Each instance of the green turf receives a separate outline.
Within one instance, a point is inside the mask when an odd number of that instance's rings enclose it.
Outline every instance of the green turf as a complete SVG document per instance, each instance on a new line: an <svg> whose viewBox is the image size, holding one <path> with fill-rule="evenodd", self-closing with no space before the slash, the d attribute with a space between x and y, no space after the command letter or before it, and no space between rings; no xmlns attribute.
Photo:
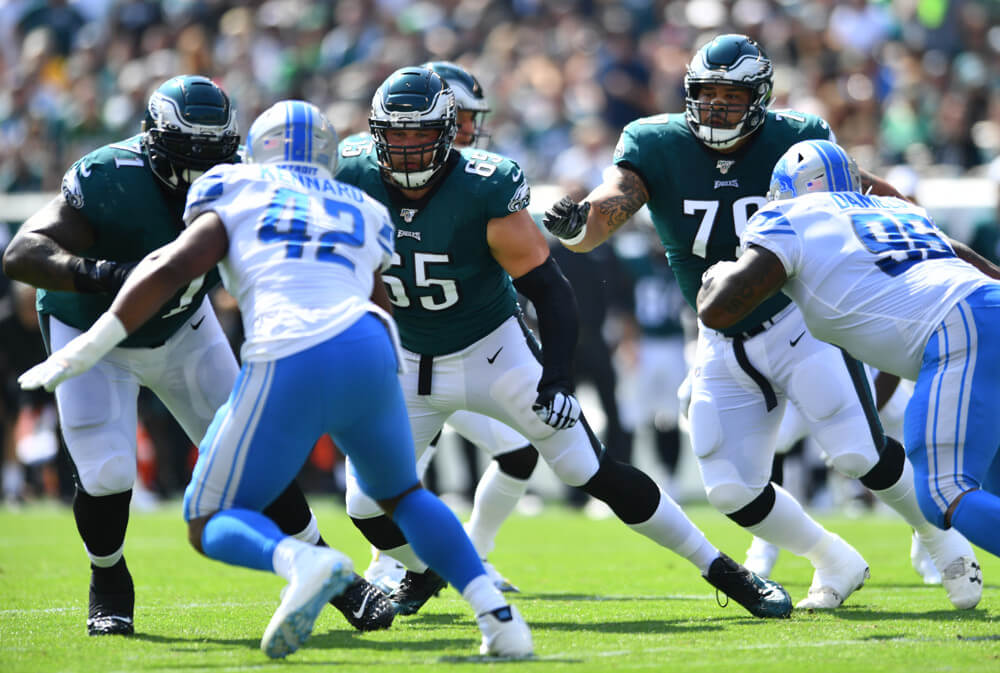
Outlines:
<svg viewBox="0 0 1000 673"><path fill-rule="evenodd" d="M827 518L822 521L856 545L872 565L872 580L842 608L826 614L795 613L790 620L765 621L752 618L736 604L719 608L714 592L691 565L612 520L596 521L554 506L535 518L515 516L502 530L491 561L525 592L513 598L533 629L537 658L531 662L483 662L477 655L479 634L464 602L449 588L414 617L398 618L390 631L362 635L355 633L332 607L322 614L307 645L281 663L267 659L258 649L259 639L276 603L282 581L273 575L230 567L200 557L188 547L178 503L153 513L133 513L126 548L137 591L136 637L89 638L85 631L89 568L68 509L41 505L16 511L0 509L0 670L4 673L74 671L114 672L275 670L288 667L311 671L463 671L467 670L604 671L864 672L1000 671L1000 561L979 551L986 581L983 600L975 611L955 612L940 587L926 587L909 566L909 529L896 519L874 515L859 519ZM340 509L317 502L316 511L326 539L352 556L363 569L368 560L368 548ZM703 506L688 511L715 544L741 560L750 536ZM775 574L796 600L803 597L812 575L807 561L783 553Z"/></svg>

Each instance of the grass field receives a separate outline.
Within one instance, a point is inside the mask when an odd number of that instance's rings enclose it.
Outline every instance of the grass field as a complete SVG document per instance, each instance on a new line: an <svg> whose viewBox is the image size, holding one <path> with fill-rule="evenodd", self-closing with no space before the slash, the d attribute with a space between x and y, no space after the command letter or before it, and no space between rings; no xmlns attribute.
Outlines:
<svg viewBox="0 0 1000 673"><path fill-rule="evenodd" d="M233 568L199 557L187 545L177 502L154 512L133 513L125 552L137 587L136 634L133 638L89 638L85 632L89 569L69 510L52 505L0 511L0 669L3 673L77 671L97 672L291 670L308 671L446 671L526 669L536 671L768 671L962 672L1000 671L1000 560L979 551L985 578L984 598L975 611L955 612L940 587L924 586L909 565L909 529L897 519L874 515L859 519L824 518L825 524L855 544L872 566L872 580L840 609L829 613L794 613L789 621L754 620L737 605L718 607L714 591L690 564L611 520L593 521L563 508L549 507L538 517L516 516L502 529L492 561L524 591L513 599L533 629L537 658L528 662L489 662L478 657L478 632L464 602L449 588L414 617L398 618L390 631L358 635L332 607L323 613L307 646L284 661L270 661L258 650L259 638L276 604L282 580L273 575ZM368 562L368 548L338 507L317 505L316 512L326 539L351 555L362 569ZM705 506L688 508L692 517L719 547L741 560L750 536ZM796 601L805 595L812 574L807 561L784 553L775 572Z"/></svg>

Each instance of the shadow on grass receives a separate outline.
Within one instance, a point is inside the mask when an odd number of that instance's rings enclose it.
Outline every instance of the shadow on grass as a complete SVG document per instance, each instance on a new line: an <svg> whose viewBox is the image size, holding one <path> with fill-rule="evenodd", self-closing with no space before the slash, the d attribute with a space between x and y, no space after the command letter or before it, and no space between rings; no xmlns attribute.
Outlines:
<svg viewBox="0 0 1000 673"><path fill-rule="evenodd" d="M861 605L853 605L847 604L833 610L794 610L792 614L793 618L806 615L811 616L827 616L846 621L871 622L883 622L887 620L897 620L906 621L925 620L958 624L965 622L979 622L994 623L996 618L994 614L984 609L968 610L960 610L950 609L923 611L891 611L879 609L874 610Z"/></svg>
<svg viewBox="0 0 1000 673"><path fill-rule="evenodd" d="M635 601L684 601L697 600L694 596L687 597L683 596L605 596L594 594L552 593L517 594L513 602L526 601L576 601L599 602L620 601L624 602Z"/></svg>

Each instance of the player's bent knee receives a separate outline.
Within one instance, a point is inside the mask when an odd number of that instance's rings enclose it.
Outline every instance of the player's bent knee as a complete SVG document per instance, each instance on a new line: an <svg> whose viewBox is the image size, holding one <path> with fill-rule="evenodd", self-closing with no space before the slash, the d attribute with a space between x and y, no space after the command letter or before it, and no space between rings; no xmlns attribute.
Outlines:
<svg viewBox="0 0 1000 673"><path fill-rule="evenodd" d="M877 461L872 459L870 455L851 451L847 451L831 457L831 466L839 473L853 479L860 478L869 473Z"/></svg>
<svg viewBox="0 0 1000 673"><path fill-rule="evenodd" d="M742 483L730 481L706 487L706 495L711 505L724 514L729 515L745 508L761 494L761 489L753 489Z"/></svg>
<svg viewBox="0 0 1000 673"><path fill-rule="evenodd" d="M347 514L353 519L368 519L380 516L384 513L377 503L371 498L366 495L358 488L354 489L349 489L345 497Z"/></svg>
<svg viewBox="0 0 1000 673"><path fill-rule="evenodd" d="M89 494L95 497L99 497L117 494L127 491L132 488L136 477L136 462L134 457L130 455L113 454L107 456L102 460L88 463L83 466L77 465L78 475L81 487Z"/></svg>
<svg viewBox="0 0 1000 673"><path fill-rule="evenodd" d="M495 460L501 472L513 478L517 479L526 480L530 478L537 464L539 455L537 450L533 446L529 445L494 457Z"/></svg>
<svg viewBox="0 0 1000 673"><path fill-rule="evenodd" d="M819 422L832 417L848 403L847 392L841 385L824 385L824 382L834 382L843 379L843 364L837 371L827 359L827 355L811 357L799 365L790 382L790 393L807 419L813 422Z"/></svg>
<svg viewBox="0 0 1000 673"><path fill-rule="evenodd" d="M212 515L208 515L192 519L188 523L188 541L195 550L204 555L202 544L202 537L206 523L210 519Z"/></svg>
<svg viewBox="0 0 1000 673"><path fill-rule="evenodd" d="M751 501L740 509L727 513L728 517L739 525L746 528L759 524L772 512L776 499L776 493L772 484L768 483L766 487Z"/></svg>
<svg viewBox="0 0 1000 673"><path fill-rule="evenodd" d="M945 524L944 520L946 508L941 508L931 493L930 484L926 481L916 483L916 494L919 507L925 519L938 528L945 529Z"/></svg>
<svg viewBox="0 0 1000 673"><path fill-rule="evenodd" d="M699 397L693 401L690 408L691 441L693 453L699 458L705 458L717 450L722 444L719 416L714 403L709 399Z"/></svg>

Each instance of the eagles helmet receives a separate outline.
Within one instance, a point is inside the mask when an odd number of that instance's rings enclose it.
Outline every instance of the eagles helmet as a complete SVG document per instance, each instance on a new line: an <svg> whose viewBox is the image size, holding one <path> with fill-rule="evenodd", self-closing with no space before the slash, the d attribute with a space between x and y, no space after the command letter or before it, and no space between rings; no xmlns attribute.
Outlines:
<svg viewBox="0 0 1000 673"><path fill-rule="evenodd" d="M194 180L216 164L236 162L240 140L234 108L223 90L206 77L189 75L173 77L158 87L150 97L142 126L143 139L154 174L172 191L185 192Z"/></svg>
<svg viewBox="0 0 1000 673"><path fill-rule="evenodd" d="M249 129L246 142L246 162L251 163L267 163L300 162L319 166L332 173L336 170L338 137L332 125L316 106L302 100L285 100L278 102L258 116Z"/></svg>
<svg viewBox="0 0 1000 673"><path fill-rule="evenodd" d="M807 140L792 145L778 161L773 169L769 189L767 195L768 200L783 200L813 192L822 192L861 191L860 171L856 162L843 148L833 142L822 140Z"/></svg>
<svg viewBox="0 0 1000 673"><path fill-rule="evenodd" d="M388 77L378 89L373 98L369 120L369 124L383 176L405 189L418 189L428 185L446 163L457 131L455 97L450 88L438 74L425 68L409 67L398 70ZM436 130L436 137L430 142L415 146L389 144L387 130Z"/></svg>
<svg viewBox="0 0 1000 673"><path fill-rule="evenodd" d="M773 86L773 68L770 60L758 43L741 34L725 34L717 37L697 50L687 68L684 83L686 95L686 121L693 133L705 144L714 149L728 149L753 133L764 123L766 109L770 102ZM736 86L746 88L750 93L750 102L741 120L732 128L721 128L702 123L702 114L712 108L709 104L698 102L700 87L707 84Z"/></svg>
<svg viewBox="0 0 1000 673"><path fill-rule="evenodd" d="M477 78L460 65L447 61L433 61L422 64L421 67L435 72L443 78L454 94L458 111L466 111L471 112L474 129L469 140L463 143L473 147L485 147L488 143L490 135L484 126L483 119L491 110L486 100L483 89Z"/></svg>

